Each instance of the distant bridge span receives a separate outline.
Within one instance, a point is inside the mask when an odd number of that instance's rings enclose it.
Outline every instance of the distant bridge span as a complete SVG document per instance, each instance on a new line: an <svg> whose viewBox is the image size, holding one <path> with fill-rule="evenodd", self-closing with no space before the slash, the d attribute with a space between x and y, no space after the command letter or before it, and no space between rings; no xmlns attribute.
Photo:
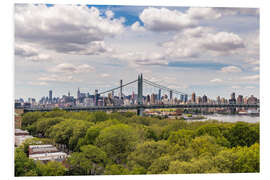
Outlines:
<svg viewBox="0 0 270 180"><path fill-rule="evenodd" d="M59 109L67 111L100 111L119 110L137 110L142 108L143 109L157 109L176 108L186 108L190 109L203 108L260 108L260 104L176 104L178 105L173 104L169 104L165 105L166 104L161 104L159 105L138 105L118 106L99 106L79 107L67 107L59 108ZM43 112L50 111L54 110L56 108L24 108L24 112L30 112L39 111Z"/></svg>

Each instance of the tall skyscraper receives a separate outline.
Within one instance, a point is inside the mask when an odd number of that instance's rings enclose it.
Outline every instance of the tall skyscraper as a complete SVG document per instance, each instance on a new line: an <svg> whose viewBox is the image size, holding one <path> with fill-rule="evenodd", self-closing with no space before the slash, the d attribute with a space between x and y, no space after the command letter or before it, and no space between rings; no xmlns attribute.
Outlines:
<svg viewBox="0 0 270 180"><path fill-rule="evenodd" d="M207 97L205 94L202 98L202 101L204 104L207 103L208 98Z"/></svg>
<svg viewBox="0 0 270 180"><path fill-rule="evenodd" d="M173 93L171 89L170 91L170 100L174 99L173 98Z"/></svg>
<svg viewBox="0 0 270 180"><path fill-rule="evenodd" d="M192 93L191 102L194 103L196 102L196 96L195 92Z"/></svg>
<svg viewBox="0 0 270 180"><path fill-rule="evenodd" d="M217 98L217 103L220 104L221 104L221 99L219 95Z"/></svg>
<svg viewBox="0 0 270 180"><path fill-rule="evenodd" d="M159 103L161 100L161 89L159 89L158 98Z"/></svg>
<svg viewBox="0 0 270 180"><path fill-rule="evenodd" d="M79 99L81 95L79 88L78 87L77 94L77 99Z"/></svg>
<svg viewBox="0 0 270 180"><path fill-rule="evenodd" d="M237 100L237 104L243 104L244 100L243 101L243 96L242 95L238 95Z"/></svg>
<svg viewBox="0 0 270 180"><path fill-rule="evenodd" d="M52 103L52 90L49 90L49 103Z"/></svg>
<svg viewBox="0 0 270 180"><path fill-rule="evenodd" d="M184 102L184 95L181 95L180 97L180 101L183 102Z"/></svg>
<svg viewBox="0 0 270 180"><path fill-rule="evenodd" d="M184 102L186 103L188 100L188 95L186 93L184 97Z"/></svg>
<svg viewBox="0 0 270 180"><path fill-rule="evenodd" d="M229 99L229 103L232 104L236 104L235 94L234 91L231 95L231 99Z"/></svg>

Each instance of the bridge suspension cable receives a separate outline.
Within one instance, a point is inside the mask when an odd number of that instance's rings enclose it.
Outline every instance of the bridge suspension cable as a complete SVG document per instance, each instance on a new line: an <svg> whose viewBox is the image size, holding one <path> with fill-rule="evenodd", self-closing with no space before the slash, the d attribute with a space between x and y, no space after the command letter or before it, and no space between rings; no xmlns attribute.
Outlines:
<svg viewBox="0 0 270 180"><path fill-rule="evenodd" d="M171 91L176 94L183 95L188 95L185 93L183 93L179 91L172 89L166 87L153 82L146 79L143 79L143 82L147 84L155 87L158 88L163 89L161 90Z"/></svg>
<svg viewBox="0 0 270 180"><path fill-rule="evenodd" d="M103 94L113 91L117 89L121 89L119 88L124 87L133 83L137 82L139 80L135 79L137 80L132 81L122 85L123 86L119 86L115 88L101 92L102 93L97 93L101 95L102 94Z"/></svg>

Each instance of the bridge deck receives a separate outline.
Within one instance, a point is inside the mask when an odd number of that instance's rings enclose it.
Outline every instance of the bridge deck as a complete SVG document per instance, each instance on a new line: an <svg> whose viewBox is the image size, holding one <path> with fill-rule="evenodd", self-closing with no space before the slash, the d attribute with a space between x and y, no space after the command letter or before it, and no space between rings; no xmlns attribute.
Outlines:
<svg viewBox="0 0 270 180"><path fill-rule="evenodd" d="M99 106L79 107L68 107L60 108L58 109L69 111L96 111L103 110L101 111L114 110L124 110L137 109L141 108L146 109L173 108L258 108L260 107L259 104L177 104L179 105L170 104L164 105L166 104L163 104L159 105L139 105L119 106ZM24 108L25 113L26 112L37 111L51 111L55 108Z"/></svg>

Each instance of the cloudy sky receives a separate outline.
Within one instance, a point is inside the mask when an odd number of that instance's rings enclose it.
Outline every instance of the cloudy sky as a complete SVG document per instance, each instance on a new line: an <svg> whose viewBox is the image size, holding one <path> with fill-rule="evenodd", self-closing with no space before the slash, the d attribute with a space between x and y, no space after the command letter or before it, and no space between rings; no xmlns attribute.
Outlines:
<svg viewBox="0 0 270 180"><path fill-rule="evenodd" d="M44 5L16 4L14 13L15 35L15 98L26 98L31 97L39 99L43 96L48 96L48 91L52 88L54 96L60 96L70 91L71 95L75 95L78 87L83 92L94 93L94 89L104 90L118 85L121 78L125 83L136 79L139 73L143 73L145 78L171 88L190 94L194 92L199 95L205 95L215 99L218 95L228 98L232 92L246 96L254 95L259 97L259 9L251 8L207 8L140 6L114 6Z"/></svg>

